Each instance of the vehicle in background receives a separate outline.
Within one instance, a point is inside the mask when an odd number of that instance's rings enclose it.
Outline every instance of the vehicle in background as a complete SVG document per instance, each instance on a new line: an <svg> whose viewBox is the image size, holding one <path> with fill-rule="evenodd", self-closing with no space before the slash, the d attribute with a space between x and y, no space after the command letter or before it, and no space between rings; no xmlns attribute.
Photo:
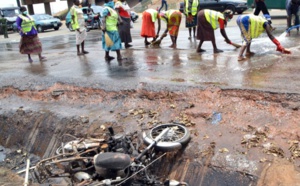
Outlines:
<svg viewBox="0 0 300 186"><path fill-rule="evenodd" d="M220 12L224 12L224 10L228 9L233 11L233 13L236 13L241 14L245 11L248 10L247 2L242 0L200 0L200 10L204 9L208 9L213 10ZM179 8L180 11L183 12L184 5L185 4L181 2Z"/></svg>
<svg viewBox="0 0 300 186"><path fill-rule="evenodd" d="M13 30L13 25L16 21L17 18L20 13L19 7L3 7L5 8L0 8L0 16L1 16L7 19L7 30Z"/></svg>
<svg viewBox="0 0 300 186"><path fill-rule="evenodd" d="M139 16L136 12L132 11L130 11L130 14L132 22L135 22L139 17Z"/></svg>
<svg viewBox="0 0 300 186"><path fill-rule="evenodd" d="M33 20L34 19L37 30L40 34L40 32L44 32L44 30L52 29L57 30L62 26L61 20L52 16L48 14L34 14L36 15L32 15Z"/></svg>
<svg viewBox="0 0 300 186"><path fill-rule="evenodd" d="M93 9L94 15L93 13L90 17L87 13L88 9L88 7L82 7L83 14L85 21L87 24L87 29L95 29L100 28L100 27L102 20L101 15L103 11L103 7L101 6L92 5L91 8ZM67 27L70 31L74 31L73 30L71 23L71 15L70 11L69 11L65 19L65 23ZM93 21L93 25L92 23Z"/></svg>
<svg viewBox="0 0 300 186"><path fill-rule="evenodd" d="M277 1L271 0L264 0L265 4L266 4L268 9L279 9L286 10L286 0L275 0ZM255 7L255 3L253 2L256 0L247 0L248 7Z"/></svg>
<svg viewBox="0 0 300 186"><path fill-rule="evenodd" d="M235 13L241 14L248 9L247 2L243 0L200 0L200 9L208 9L217 11L222 12L227 9L229 9L233 11Z"/></svg>

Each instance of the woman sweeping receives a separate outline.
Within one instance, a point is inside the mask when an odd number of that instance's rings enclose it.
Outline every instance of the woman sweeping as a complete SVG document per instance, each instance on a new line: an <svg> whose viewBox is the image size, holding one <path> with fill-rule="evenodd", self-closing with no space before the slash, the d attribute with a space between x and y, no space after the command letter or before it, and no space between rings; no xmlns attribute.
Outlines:
<svg viewBox="0 0 300 186"><path fill-rule="evenodd" d="M20 8L21 14L17 17L16 22L17 26L20 31L21 38L19 46L21 55L22 54L27 54L29 62L33 62L32 57L31 59L31 54L38 54L39 58L40 61L44 61L46 58L41 55L42 51L42 45L39 39L38 35L33 18L30 16L28 14L26 7L22 7Z"/></svg>
<svg viewBox="0 0 300 186"><path fill-rule="evenodd" d="M174 48L175 46L176 48L178 33L179 33L179 29L181 22L182 15L180 11L178 10L173 10L171 9L165 12L161 12L160 15L161 19L167 23L167 27L163 35L162 35L161 39L166 36L168 31L169 31L169 34L172 41L172 45L170 47Z"/></svg>
<svg viewBox="0 0 300 186"><path fill-rule="evenodd" d="M78 0L73 0L74 5L71 8L70 12L72 17L71 22L73 30L75 30L76 36L77 56L87 54L90 52L85 51L84 48L84 42L87 36L86 28L85 26L85 22L82 9L79 7L80 3L80 1ZM80 44L81 46L81 53L80 50Z"/></svg>
<svg viewBox="0 0 300 186"><path fill-rule="evenodd" d="M147 38L153 38L152 42L156 40L159 36L160 29L161 25L160 18L158 13L159 12L153 9L148 9L143 12L142 22L141 35L141 36L145 38L145 42L144 40L145 45L149 45L152 43L148 42ZM156 35L155 33L155 24L153 24L157 21L158 23L158 27Z"/></svg>
<svg viewBox="0 0 300 186"><path fill-rule="evenodd" d="M214 52L215 53L219 53L224 51L219 49L218 49L216 45L215 37L214 32L218 27L220 27L220 31L226 42L235 46L236 47L240 47L240 45L231 42L227 36L226 32L225 31L225 27L227 23L233 16L233 12L230 10L225 10L224 13L217 12L212 10L205 9L200 11L199 10L198 15L197 14L198 20L197 39L200 40L197 50L197 52L204 52L206 51L201 48L204 41L211 41L213 46Z"/></svg>
<svg viewBox="0 0 300 186"><path fill-rule="evenodd" d="M102 46L105 51L105 61L109 61L115 58L111 56L110 57L109 52L110 50L115 51L116 51L118 60L122 60L122 55L121 57L120 49L122 49L121 38L120 38L117 26L119 18L118 14L114 9L114 2L110 0L105 0L104 8L102 13L103 21L103 25L102 29L103 33L102 40ZM107 44L108 40L104 38L107 38L112 41L112 43L108 43Z"/></svg>
<svg viewBox="0 0 300 186"><path fill-rule="evenodd" d="M131 46L133 45L128 44L132 42L132 39L130 30L130 26L131 18L129 12L130 8L125 0L118 0L115 4L115 9L118 13L122 20L122 24L119 24L118 26L119 34L121 38L122 43L125 43L125 48L133 47Z"/></svg>
<svg viewBox="0 0 300 186"><path fill-rule="evenodd" d="M243 40L243 43L240 52L239 51L238 61L241 61L246 59L243 54L245 54L244 53L246 49L246 57L250 57L250 56L254 55L254 53L250 51L250 49L252 38L256 38L265 31L266 31L268 36L273 43L277 46L276 50L283 53L290 54L291 52L283 47L282 47L280 43L271 33L272 29L271 22L271 18L270 16L266 14L264 18L259 16L253 15L242 15L237 18L237 25L239 26Z"/></svg>

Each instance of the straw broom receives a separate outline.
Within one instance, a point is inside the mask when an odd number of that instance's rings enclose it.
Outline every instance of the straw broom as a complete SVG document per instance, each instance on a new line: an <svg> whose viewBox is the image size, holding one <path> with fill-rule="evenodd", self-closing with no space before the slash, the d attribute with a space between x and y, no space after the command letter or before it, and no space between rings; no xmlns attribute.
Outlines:
<svg viewBox="0 0 300 186"><path fill-rule="evenodd" d="M105 42L107 47L110 47L114 45L112 44L114 44L112 40L107 33L106 31L104 35L105 37Z"/></svg>

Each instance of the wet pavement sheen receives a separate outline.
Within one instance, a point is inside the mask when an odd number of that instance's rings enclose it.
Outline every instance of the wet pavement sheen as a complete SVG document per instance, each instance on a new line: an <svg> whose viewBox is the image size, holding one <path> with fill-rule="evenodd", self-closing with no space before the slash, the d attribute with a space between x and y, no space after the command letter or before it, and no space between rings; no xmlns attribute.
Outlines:
<svg viewBox="0 0 300 186"><path fill-rule="evenodd" d="M119 63L116 59L108 63L104 59L104 52L102 48L101 37L101 32L98 30L93 30L88 33L88 37L85 43L87 49L90 53L84 56L76 56L75 38L74 34L63 35L41 38L43 46L43 54L49 59L45 62L39 62L37 56L33 56L34 63L27 63L27 56L19 54L18 49L18 42L0 42L0 69L2 85L9 85L8 80L12 78L41 78L45 77L63 82L67 80L74 82L99 82L116 80L125 87L128 84L136 85L141 82L182 85L217 85L225 88L252 89L267 90L277 92L284 92L295 93L300 92L300 78L299 74L300 66L298 62L300 57L299 52L299 36L293 30L291 37L282 37L278 38L284 31L285 27L277 27L276 31L273 33L278 39L284 47L291 49L293 55L285 55L275 51L276 47L269 39L265 33L259 38L254 39L252 45L252 51L256 53L252 58L242 62L238 62L237 57L239 50L225 43L223 38L220 34L220 30L215 31L217 44L218 48L224 50L224 53L213 54L211 42L204 42L203 47L207 51L203 53L196 53L196 49L198 42L196 39L188 40L188 31L184 28L180 30L176 49L167 47L172 44L169 36L164 39L160 47L156 48L144 46L144 39L140 37L138 28L132 29L133 43L133 47L129 49L123 49L121 52L126 59ZM228 37L234 42L241 44L241 38L237 27L226 27ZM111 52L112 56L116 57L116 52Z"/></svg>

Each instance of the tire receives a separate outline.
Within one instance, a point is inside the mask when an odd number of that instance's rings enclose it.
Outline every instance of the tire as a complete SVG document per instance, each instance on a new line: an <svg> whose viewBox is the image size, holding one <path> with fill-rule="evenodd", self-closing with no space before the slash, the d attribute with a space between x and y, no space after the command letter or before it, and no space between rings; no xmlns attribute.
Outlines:
<svg viewBox="0 0 300 186"><path fill-rule="evenodd" d="M228 6L227 6L225 10L228 9L232 11L234 15L236 11L236 10L235 6L231 5L230 5Z"/></svg>
<svg viewBox="0 0 300 186"><path fill-rule="evenodd" d="M165 136L163 140L158 142L155 147L157 149L163 151L172 151L180 149L190 141L190 133L188 129L184 126L180 124L170 123L168 124L164 124L156 126L149 131L144 133L143 135L143 139L146 144L150 144L160 133L163 129L168 128L172 128L172 130Z"/></svg>
<svg viewBox="0 0 300 186"><path fill-rule="evenodd" d="M71 24L69 23L68 22L67 26L70 31L74 31Z"/></svg>
<svg viewBox="0 0 300 186"><path fill-rule="evenodd" d="M54 30L59 30L59 27L54 27Z"/></svg>
<svg viewBox="0 0 300 186"><path fill-rule="evenodd" d="M38 33L40 33L44 31L42 27L39 25L38 24L37 29Z"/></svg>

